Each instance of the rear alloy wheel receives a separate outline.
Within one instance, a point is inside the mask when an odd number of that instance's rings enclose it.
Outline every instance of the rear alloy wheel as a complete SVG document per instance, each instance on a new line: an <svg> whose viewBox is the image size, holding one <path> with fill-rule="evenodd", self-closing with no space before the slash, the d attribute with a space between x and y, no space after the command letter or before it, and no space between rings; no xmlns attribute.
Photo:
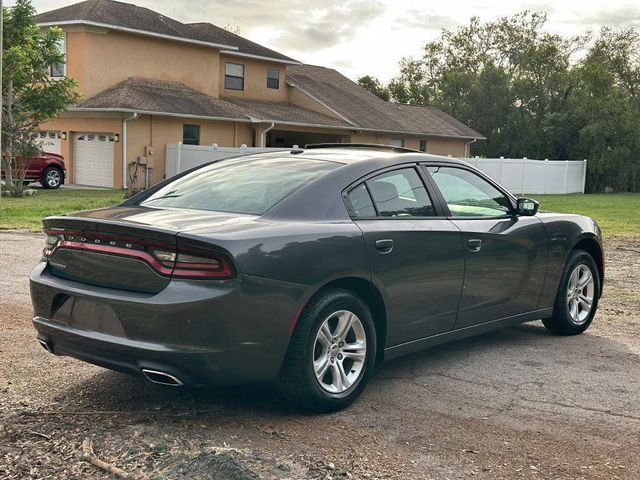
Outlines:
<svg viewBox="0 0 640 480"><path fill-rule="evenodd" d="M63 177L62 171L55 167L47 167L44 172L41 181L43 188L48 189L56 189L60 187L62 183Z"/></svg>
<svg viewBox="0 0 640 480"><path fill-rule="evenodd" d="M543 319L543 323L547 328L555 333L566 335L570 335L582 333L587 329L596 313L600 288L600 279L596 265L590 254L581 250L576 250L570 255L564 270L558 291L554 307L553 315L547 319Z"/></svg>
<svg viewBox="0 0 640 480"><path fill-rule="evenodd" d="M332 289L320 294L307 305L299 320L291 341L279 379L281 391L291 403L306 410L318 412L336 411L345 408L359 396L372 374L376 355L376 336L374 323L369 309L361 299L350 291L339 289Z"/></svg>
<svg viewBox="0 0 640 480"><path fill-rule="evenodd" d="M323 389L330 393L341 393L348 390L360 377L364 369L365 363L367 346L365 330L360 320L356 314L348 310L340 310L329 315L325 320L317 333L314 348L314 356L313 365L316 378Z"/></svg>

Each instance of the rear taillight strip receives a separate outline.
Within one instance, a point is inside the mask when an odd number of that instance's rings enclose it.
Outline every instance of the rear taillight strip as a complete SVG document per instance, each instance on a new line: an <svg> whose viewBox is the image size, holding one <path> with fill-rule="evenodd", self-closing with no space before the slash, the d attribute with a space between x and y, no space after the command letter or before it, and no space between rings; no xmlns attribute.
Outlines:
<svg viewBox="0 0 640 480"><path fill-rule="evenodd" d="M131 250L124 248L104 245L88 244L87 243L62 240L64 241L59 241L54 251L60 249L68 249L90 251L128 257L136 258L144 261L160 273L164 275L170 276L174 269L163 265L150 254L144 251L138 250Z"/></svg>
<svg viewBox="0 0 640 480"><path fill-rule="evenodd" d="M59 240L52 250L45 249L44 253L46 257L51 257L58 249L66 249L88 251L138 259L146 263L159 273L166 276L185 278L213 278L220 279L233 277L233 271L229 262L224 256L215 254L214 258L219 262L220 268L216 270L211 269L211 265L195 263L191 264L182 264L174 266L169 266L160 261L149 252L142 250L137 250L101 244L96 244L64 240ZM82 235L82 232L78 232L77 235Z"/></svg>

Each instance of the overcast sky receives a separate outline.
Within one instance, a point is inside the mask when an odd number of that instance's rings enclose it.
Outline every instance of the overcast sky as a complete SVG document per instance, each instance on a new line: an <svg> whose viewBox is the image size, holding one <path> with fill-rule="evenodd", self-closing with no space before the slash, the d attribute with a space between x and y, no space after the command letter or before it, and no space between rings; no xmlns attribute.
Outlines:
<svg viewBox="0 0 640 480"><path fill-rule="evenodd" d="M548 30L555 33L572 34L583 32L587 29L596 30L605 25L614 27L633 26L640 27L640 1L611 0L607 2L592 0L545 1L523 0L494 1L448 0L443 2L396 0L347 0L340 2L324 0L210 0L206 1L186 0L136 0L129 2L149 8L184 22L200 22L205 21L239 30L240 35L307 63L333 67L353 79L368 73L386 81L396 74L399 60L404 56L419 55L423 44L437 36L442 28L452 28L466 23L474 15L486 21L527 9L547 12L549 16ZM41 12L78 2L71 0L34 0L34 7ZM11 5L13 1L9 0L4 3Z"/></svg>

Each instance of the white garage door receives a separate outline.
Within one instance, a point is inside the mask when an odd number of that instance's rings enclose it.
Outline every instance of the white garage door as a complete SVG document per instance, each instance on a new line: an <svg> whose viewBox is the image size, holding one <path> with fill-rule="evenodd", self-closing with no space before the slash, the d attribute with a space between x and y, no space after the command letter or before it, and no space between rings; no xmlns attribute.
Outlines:
<svg viewBox="0 0 640 480"><path fill-rule="evenodd" d="M45 152L61 154L61 133L58 131L41 131L38 135L37 141L40 145L40 148Z"/></svg>
<svg viewBox="0 0 640 480"><path fill-rule="evenodd" d="M113 188L114 166L114 139L113 135L97 133L74 133L73 138L73 158L74 172L73 183L80 185L96 186Z"/></svg>

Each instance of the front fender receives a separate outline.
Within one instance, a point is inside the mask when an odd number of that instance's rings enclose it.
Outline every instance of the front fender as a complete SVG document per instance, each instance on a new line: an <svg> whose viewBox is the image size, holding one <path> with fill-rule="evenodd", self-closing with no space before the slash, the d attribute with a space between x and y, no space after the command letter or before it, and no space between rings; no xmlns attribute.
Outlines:
<svg viewBox="0 0 640 480"><path fill-rule="evenodd" d="M547 270L545 281L538 308L548 308L553 306L562 274L568 258L572 250L588 242L595 243L600 253L600 258L588 249L598 264L599 259L601 264L600 280L604 279L603 245L600 228L594 220L585 216L569 214L562 214L540 213L539 217L543 224L547 233L549 251Z"/></svg>

